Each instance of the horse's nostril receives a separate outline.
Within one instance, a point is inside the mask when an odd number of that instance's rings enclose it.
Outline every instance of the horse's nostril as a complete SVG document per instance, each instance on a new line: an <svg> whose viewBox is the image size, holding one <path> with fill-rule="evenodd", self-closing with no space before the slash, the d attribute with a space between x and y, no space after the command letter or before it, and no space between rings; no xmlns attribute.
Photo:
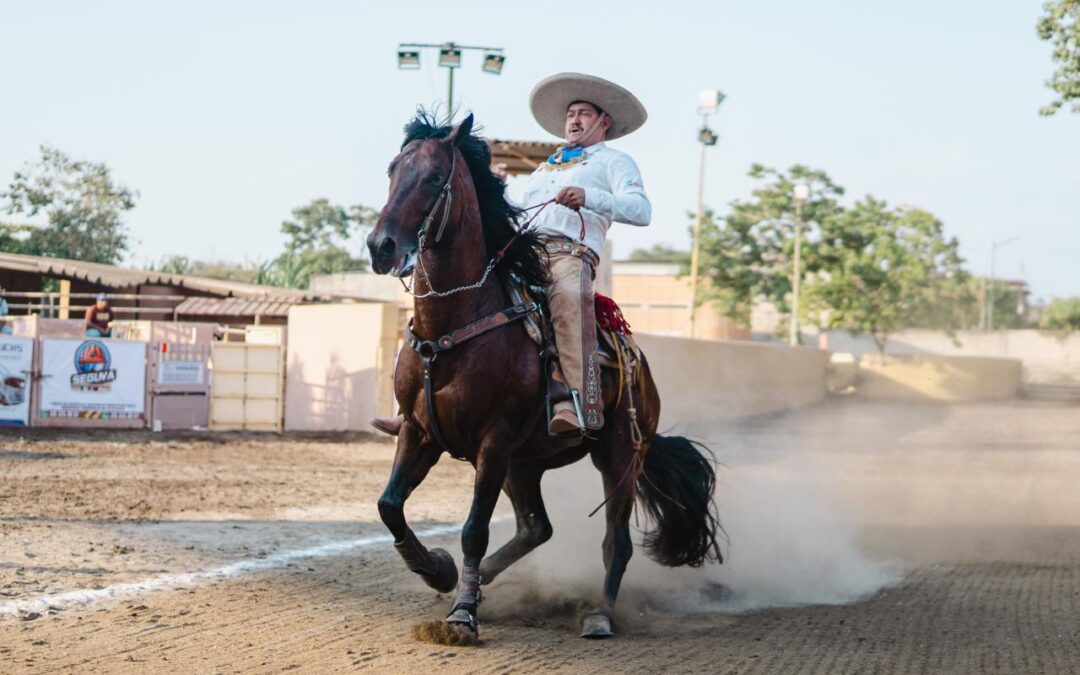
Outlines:
<svg viewBox="0 0 1080 675"><path fill-rule="evenodd" d="M379 246L377 253L377 258L384 260L392 259L395 252L396 246L395 242L390 237L386 237Z"/></svg>

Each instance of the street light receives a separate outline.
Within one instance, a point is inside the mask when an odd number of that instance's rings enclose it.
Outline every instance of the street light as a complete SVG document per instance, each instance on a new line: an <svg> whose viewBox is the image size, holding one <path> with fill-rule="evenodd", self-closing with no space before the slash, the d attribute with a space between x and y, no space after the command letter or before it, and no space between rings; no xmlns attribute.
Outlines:
<svg viewBox="0 0 1080 675"><path fill-rule="evenodd" d="M484 59L482 67L483 72L496 75L500 74L505 62L505 54L494 52L489 52L484 55Z"/></svg>
<svg viewBox="0 0 1080 675"><path fill-rule="evenodd" d="M994 286L995 274L996 252L997 249L1015 241L1020 238L1018 235L1000 242L993 242L991 248L990 267L988 284L987 317L986 327L988 332L993 330L994 300Z"/></svg>
<svg viewBox="0 0 1080 675"><path fill-rule="evenodd" d="M416 70L420 68L420 49L437 49L439 53L438 60L438 65L448 69L448 78L447 119L451 121L453 117L454 85L454 71L462 65L462 50L484 51L484 59L482 65L482 71L491 74L499 75L505 62L505 57L502 48L458 45L452 42L447 42L442 44L410 43L400 44L398 50L398 68L405 70Z"/></svg>
<svg viewBox="0 0 1080 675"><path fill-rule="evenodd" d="M789 324L789 345L794 346L799 345L799 318L801 275L801 244L803 224L802 217L802 207L808 201L810 194L810 187L805 183L797 183L793 189L794 202L796 208L795 239L792 280L792 309Z"/></svg>
<svg viewBox="0 0 1080 675"><path fill-rule="evenodd" d="M398 49L398 65L399 69L410 70L415 70L420 68L420 52L415 50Z"/></svg>
<svg viewBox="0 0 1080 675"><path fill-rule="evenodd" d="M700 238L703 204L703 197L706 148L716 145L720 137L707 125L709 116L718 112L720 105L726 97L720 90L701 90L698 96L698 112L702 117L702 126L698 134L698 140L701 144L698 188L692 248L690 283L690 301L689 332L691 338L695 337L695 321L700 255Z"/></svg>

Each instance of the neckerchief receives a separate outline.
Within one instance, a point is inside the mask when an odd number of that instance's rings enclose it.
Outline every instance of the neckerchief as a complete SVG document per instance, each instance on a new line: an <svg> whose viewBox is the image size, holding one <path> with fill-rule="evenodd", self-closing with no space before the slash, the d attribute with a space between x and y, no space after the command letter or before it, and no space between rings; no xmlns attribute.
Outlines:
<svg viewBox="0 0 1080 675"><path fill-rule="evenodd" d="M582 162L585 158L585 150L584 146L578 145L576 146L563 146L557 149L547 160L543 165L546 170L559 170Z"/></svg>

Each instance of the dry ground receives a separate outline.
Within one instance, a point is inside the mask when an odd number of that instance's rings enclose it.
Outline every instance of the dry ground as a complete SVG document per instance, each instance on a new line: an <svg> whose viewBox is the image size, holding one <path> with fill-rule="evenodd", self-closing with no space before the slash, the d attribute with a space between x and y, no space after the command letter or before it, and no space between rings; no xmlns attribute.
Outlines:
<svg viewBox="0 0 1080 675"><path fill-rule="evenodd" d="M1031 404L899 407L836 401L810 410L720 427L708 438L727 468L720 500L730 538L729 565L716 570L662 573L636 555L621 599L615 640L592 643L575 638L577 615L590 588L599 586L597 526L583 517L601 495L580 472L549 476L544 485L555 516L556 540L491 587L481 614L483 645L477 648L437 647L412 641L409 628L420 618L441 616L450 601L423 586L380 539L362 541L349 551L288 559L288 551L384 533L373 506L388 473L393 447L365 436L295 437L0 432L0 672L345 672L363 668L393 672L868 672L1047 673L1080 671L1080 409ZM472 469L444 459L410 501L407 512L417 530L459 523L467 509ZM145 581L235 565L220 578L197 578L173 588L78 603L32 603L43 596ZM456 552L455 535L427 538ZM244 568L244 561L263 561L266 569Z"/></svg>

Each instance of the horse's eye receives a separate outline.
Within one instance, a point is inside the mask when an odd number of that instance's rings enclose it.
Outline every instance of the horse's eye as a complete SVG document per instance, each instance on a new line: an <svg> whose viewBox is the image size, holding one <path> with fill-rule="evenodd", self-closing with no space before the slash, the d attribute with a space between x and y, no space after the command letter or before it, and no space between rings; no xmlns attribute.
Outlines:
<svg viewBox="0 0 1080 675"><path fill-rule="evenodd" d="M439 173L436 172L429 177L429 183L435 185L440 185L443 181L443 176Z"/></svg>

